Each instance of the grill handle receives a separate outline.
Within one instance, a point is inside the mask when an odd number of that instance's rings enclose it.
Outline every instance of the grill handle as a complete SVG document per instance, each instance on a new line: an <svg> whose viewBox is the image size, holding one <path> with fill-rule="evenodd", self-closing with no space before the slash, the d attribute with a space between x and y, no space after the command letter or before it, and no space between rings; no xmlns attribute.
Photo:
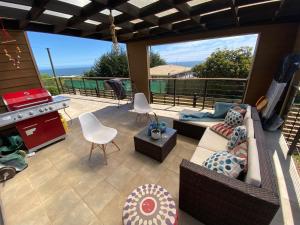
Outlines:
<svg viewBox="0 0 300 225"><path fill-rule="evenodd" d="M18 108L26 106L30 106L35 104L40 103L48 102L48 99L43 100L39 101L38 101L25 104L13 106L16 108Z"/></svg>

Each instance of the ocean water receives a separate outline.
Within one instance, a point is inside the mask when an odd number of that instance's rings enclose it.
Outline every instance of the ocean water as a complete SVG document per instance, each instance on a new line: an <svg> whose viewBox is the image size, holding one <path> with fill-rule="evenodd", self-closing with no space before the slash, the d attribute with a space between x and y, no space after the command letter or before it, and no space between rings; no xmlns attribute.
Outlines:
<svg viewBox="0 0 300 225"><path fill-rule="evenodd" d="M85 71L89 71L90 70L92 66L87 66L83 67L78 67L60 68L55 68L56 75L59 76L78 76L83 75ZM187 61L185 62L170 62L167 64L179 65L188 67L192 67L195 65L201 63L198 61ZM53 75L51 68L46 68L48 69L40 69L40 74L44 74Z"/></svg>
<svg viewBox="0 0 300 225"><path fill-rule="evenodd" d="M89 71L92 66L87 66L85 67L79 67L61 68L55 68L55 72L57 76L78 76L83 75L85 71ZM44 74L53 75L51 68L47 69L40 69L40 74Z"/></svg>

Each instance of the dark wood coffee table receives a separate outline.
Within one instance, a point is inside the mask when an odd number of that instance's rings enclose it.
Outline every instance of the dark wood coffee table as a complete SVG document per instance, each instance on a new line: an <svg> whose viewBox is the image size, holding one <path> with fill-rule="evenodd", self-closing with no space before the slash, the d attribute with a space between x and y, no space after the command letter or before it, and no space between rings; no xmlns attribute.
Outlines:
<svg viewBox="0 0 300 225"><path fill-rule="evenodd" d="M173 148L176 144L177 138L177 131L171 128L167 128L165 133L162 134L162 138L158 140L155 140L151 138L151 137L147 135L148 127L146 127L136 135L134 137L135 150L152 158L160 162L162 162Z"/></svg>

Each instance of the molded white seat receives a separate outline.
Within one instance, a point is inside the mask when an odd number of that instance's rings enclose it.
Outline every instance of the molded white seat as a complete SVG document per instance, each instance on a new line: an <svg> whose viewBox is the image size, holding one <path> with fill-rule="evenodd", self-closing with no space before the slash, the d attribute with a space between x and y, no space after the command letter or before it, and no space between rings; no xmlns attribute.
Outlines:
<svg viewBox="0 0 300 225"><path fill-rule="evenodd" d="M145 93L136 93L134 99L134 111L140 114L146 114L152 112L152 109L147 100L144 94Z"/></svg>
<svg viewBox="0 0 300 225"><path fill-rule="evenodd" d="M79 119L83 133L84 138L88 141L92 143L90 155L91 158L92 151L94 148L94 144L98 145L102 146L98 146L103 150L105 158L106 160L106 152L105 154L106 145L111 142L113 144L120 150L120 149L113 140L116 136L117 134L117 130L103 125L92 113L88 112L89 113L84 113L80 115L79 114Z"/></svg>

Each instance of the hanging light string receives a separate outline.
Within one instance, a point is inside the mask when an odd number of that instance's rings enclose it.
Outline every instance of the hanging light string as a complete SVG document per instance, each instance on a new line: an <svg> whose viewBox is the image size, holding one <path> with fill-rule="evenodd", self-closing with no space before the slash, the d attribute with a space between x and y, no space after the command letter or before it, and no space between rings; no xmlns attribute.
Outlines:
<svg viewBox="0 0 300 225"><path fill-rule="evenodd" d="M120 49L116 34L116 32L114 22L114 18L112 14L112 10L110 10L109 18L110 22L111 26L110 24L110 28L112 39L113 47L113 51L117 54L118 54L120 53Z"/></svg>
<svg viewBox="0 0 300 225"><path fill-rule="evenodd" d="M18 70L20 67L20 63L21 57L20 55L22 52L19 46L18 45L16 40L12 38L8 31L5 29L2 18L0 17L1 32L2 34L3 41L1 41L1 45L3 46L3 51L8 60L13 63L13 67L14 65ZM15 43L15 48L14 52L12 53L11 54L5 46L6 45L10 44L8 43ZM15 53L15 57L13 57L13 53L14 53Z"/></svg>

